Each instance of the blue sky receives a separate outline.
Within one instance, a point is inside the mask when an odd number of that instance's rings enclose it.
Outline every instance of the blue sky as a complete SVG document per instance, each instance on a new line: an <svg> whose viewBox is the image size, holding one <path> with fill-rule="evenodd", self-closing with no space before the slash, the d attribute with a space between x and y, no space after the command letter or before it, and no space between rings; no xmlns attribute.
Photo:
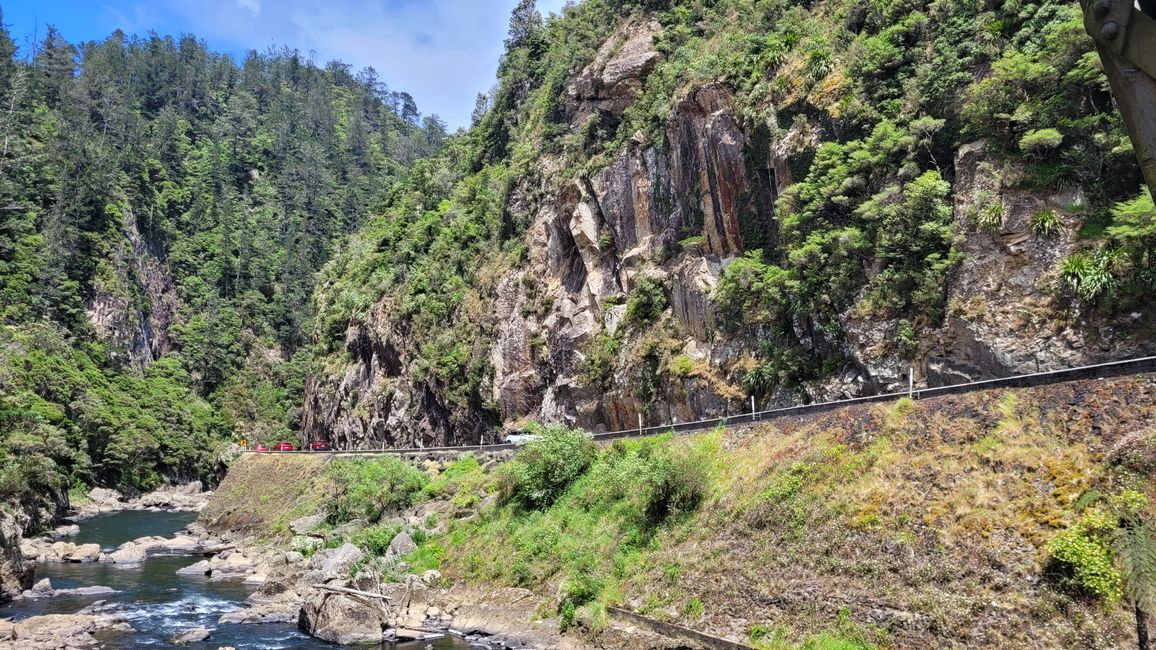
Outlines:
<svg viewBox="0 0 1156 650"><path fill-rule="evenodd" d="M45 25L55 25L70 42L102 39L118 27L129 34L146 34L150 29L162 34L192 33L205 40L211 48L238 56L250 49L262 50L272 45L293 47L305 53L315 52L318 64L337 58L358 68L373 66L392 89L411 92L423 114L437 113L453 128L467 125L476 93L492 86L510 12L516 0L0 0L5 21L19 44L35 32L43 37ZM559 12L565 0L537 0L542 13Z"/></svg>

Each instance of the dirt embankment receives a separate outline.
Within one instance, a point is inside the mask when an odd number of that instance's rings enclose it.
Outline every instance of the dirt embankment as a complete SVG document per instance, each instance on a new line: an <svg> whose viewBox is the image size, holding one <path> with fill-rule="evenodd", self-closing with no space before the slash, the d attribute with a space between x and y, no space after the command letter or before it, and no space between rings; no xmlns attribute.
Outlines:
<svg viewBox="0 0 1156 650"><path fill-rule="evenodd" d="M332 457L326 454L245 454L235 461L208 504L200 514L199 522L214 533L230 533L271 537L288 531L288 522L316 511L324 497L322 490L324 469Z"/></svg>

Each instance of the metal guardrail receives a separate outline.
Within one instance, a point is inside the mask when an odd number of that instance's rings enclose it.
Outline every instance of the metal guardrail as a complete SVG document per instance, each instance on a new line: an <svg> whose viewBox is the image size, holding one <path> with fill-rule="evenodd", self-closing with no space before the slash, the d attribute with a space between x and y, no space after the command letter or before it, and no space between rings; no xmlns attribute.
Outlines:
<svg viewBox="0 0 1156 650"><path fill-rule="evenodd" d="M1022 388L1062 383L1070 381L1105 378L1156 372L1156 355L1133 359L1096 364L1066 369L1040 372L931 388L926 388L765 410L753 413L593 434L595 442L627 438L645 437L669 432L680 433L709 430L715 427L758 423L785 417L822 413L846 406L890 401L906 397L921 399L999 388ZM301 454L324 454L336 456L378 455L389 454L397 455L507 451L517 449L518 445L507 443L500 444L372 450L356 450L321 452L305 451L281 452L245 452L252 453Z"/></svg>

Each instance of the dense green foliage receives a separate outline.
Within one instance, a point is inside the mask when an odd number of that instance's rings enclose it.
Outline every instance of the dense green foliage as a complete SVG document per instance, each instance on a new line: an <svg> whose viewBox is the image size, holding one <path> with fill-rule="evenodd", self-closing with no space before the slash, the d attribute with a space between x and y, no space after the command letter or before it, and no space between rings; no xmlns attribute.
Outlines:
<svg viewBox="0 0 1156 650"><path fill-rule="evenodd" d="M1105 236L1090 249L1078 252L1064 259L1060 266L1060 276L1067 291L1084 304L1109 311L1148 306L1156 286L1156 210L1150 192L1142 189L1139 195L1132 199L1118 203L1111 208L1112 224L1106 228Z"/></svg>
<svg viewBox="0 0 1156 650"><path fill-rule="evenodd" d="M1085 509L1076 523L1053 538L1047 546L1049 557L1048 572L1056 585L1077 595L1099 598L1111 604L1125 595L1138 608L1150 614L1156 611L1156 530L1148 517L1152 502L1144 492L1125 490L1116 495L1106 496L1096 491L1085 493L1076 505Z"/></svg>
<svg viewBox="0 0 1156 650"><path fill-rule="evenodd" d="M446 127L432 116L423 121L409 95L388 90L371 69L355 74L338 61L319 68L296 51L250 52L240 64L191 37L130 37L118 31L104 41L73 45L50 27L45 38L20 52L6 30L0 30L0 376L3 383L5 481L41 494L87 482L140 491L167 479L212 478L218 442L233 436L268 441L290 436L297 427L305 377L314 276L338 240L362 224L409 165L439 149Z"/></svg>
<svg viewBox="0 0 1156 650"><path fill-rule="evenodd" d="M720 436L717 432L690 442L667 435L638 440L620 441L600 449L593 446L585 432L553 427L540 432L543 437L527 446L498 476L499 486L508 491L510 475L516 477L510 503L480 511L477 521L464 521L450 530L448 554L471 578L531 588L560 580L558 610L563 629L579 623L589 626L605 616L602 603L613 600L622 583L632 576L661 530L674 530L688 518L709 495L719 470ZM496 553L506 560L493 562Z"/></svg>
<svg viewBox="0 0 1156 650"><path fill-rule="evenodd" d="M590 466L597 454L597 449L588 433L558 425L546 427L535 427L530 430L537 438L528 443L509 467L509 484L507 488L507 500L517 502L529 509L544 509L553 504Z"/></svg>
<svg viewBox="0 0 1156 650"><path fill-rule="evenodd" d="M333 480L335 491L330 503L327 515L330 523L339 524L360 518L372 524L379 521L387 514L408 507L416 501L429 480L429 476L406 461L392 456L370 459L341 459L333 461L326 469L326 475Z"/></svg>

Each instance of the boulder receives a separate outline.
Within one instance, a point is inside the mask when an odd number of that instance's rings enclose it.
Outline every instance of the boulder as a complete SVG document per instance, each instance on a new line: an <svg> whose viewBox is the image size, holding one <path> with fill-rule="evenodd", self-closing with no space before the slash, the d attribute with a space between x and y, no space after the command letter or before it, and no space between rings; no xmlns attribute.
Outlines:
<svg viewBox="0 0 1156 650"><path fill-rule="evenodd" d="M185 495L193 495L201 493L204 491L202 481L196 480L194 481L177 486L174 491L178 494Z"/></svg>
<svg viewBox="0 0 1156 650"><path fill-rule="evenodd" d="M321 550L314 554L307 565L309 570L329 574L335 577L344 577L355 564L363 559L363 552L351 543L347 543L338 548Z"/></svg>
<svg viewBox="0 0 1156 650"><path fill-rule="evenodd" d="M285 553L285 558L286 564L296 564L304 561L304 556L302 553L295 551L290 551Z"/></svg>
<svg viewBox="0 0 1156 650"><path fill-rule="evenodd" d="M250 607L227 613L221 616L218 622L220 624L253 624L276 623L289 623L298 620L298 611L300 607L298 603L278 603Z"/></svg>
<svg viewBox="0 0 1156 650"><path fill-rule="evenodd" d="M88 494L89 501L99 505L108 505L117 504L123 500L123 496L118 492L114 490L103 488L93 488Z"/></svg>
<svg viewBox="0 0 1156 650"><path fill-rule="evenodd" d="M173 645L182 646L186 646L206 640L211 637L211 631L205 628L195 628L178 633L168 639Z"/></svg>
<svg viewBox="0 0 1156 650"><path fill-rule="evenodd" d="M52 544L45 555L48 561L52 561L56 562L65 561L77 550L77 545L69 542L60 541Z"/></svg>
<svg viewBox="0 0 1156 650"><path fill-rule="evenodd" d="M408 533L403 531L394 537L389 546L389 550L396 556L404 556L414 552L418 548L416 544Z"/></svg>
<svg viewBox="0 0 1156 650"><path fill-rule="evenodd" d="M101 548L99 544L85 544L77 547L66 559L70 562L77 563L85 563L94 562L98 560L101 554Z"/></svg>
<svg viewBox="0 0 1156 650"><path fill-rule="evenodd" d="M307 633L319 639L341 645L379 643L383 640L383 632L388 625L384 608L367 604L364 599L316 589L300 608L298 626ZM364 575L355 580L342 582L338 585L366 591L375 591L379 586L377 578L371 575Z"/></svg>
<svg viewBox="0 0 1156 650"><path fill-rule="evenodd" d="M118 593L115 589L105 586L89 586L70 589L55 590L52 595L64 595L85 596L102 595Z"/></svg>
<svg viewBox="0 0 1156 650"><path fill-rule="evenodd" d="M72 648L97 645L98 641L95 635L99 634L102 642L109 643L109 634L131 632L132 628L124 617L98 614L57 614L30 617L18 622L0 621L0 642L18 640L18 644L2 646L16 648Z"/></svg>
<svg viewBox="0 0 1156 650"><path fill-rule="evenodd" d="M110 563L119 564L138 564L142 562L146 559L147 555L146 549L142 546L133 542L127 542L112 553L103 556L103 560Z"/></svg>
<svg viewBox="0 0 1156 650"><path fill-rule="evenodd" d="M289 525L290 530L296 535L305 535L317 528L325 519L325 514L320 514L311 515L299 518L290 522Z"/></svg>
<svg viewBox="0 0 1156 650"><path fill-rule="evenodd" d="M35 583L29 591L29 593L38 596L49 595L54 591L50 579L45 578Z"/></svg>

